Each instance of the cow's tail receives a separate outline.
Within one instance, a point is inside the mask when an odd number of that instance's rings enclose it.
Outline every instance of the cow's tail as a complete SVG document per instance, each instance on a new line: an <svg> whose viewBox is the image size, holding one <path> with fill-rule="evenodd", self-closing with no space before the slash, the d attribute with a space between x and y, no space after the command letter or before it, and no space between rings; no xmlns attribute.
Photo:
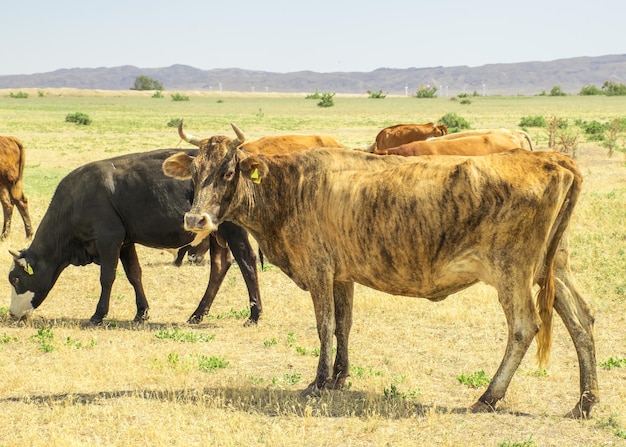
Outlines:
<svg viewBox="0 0 626 447"><path fill-rule="evenodd" d="M555 297L554 264L558 247L572 215L575 206L578 200L582 186L582 175L573 160L568 157L558 154L551 159L570 171L573 175L573 180L563 202L548 241L548 245L545 260L545 270L542 275L539 293L537 299L537 308L541 322L540 330L537 335L537 357L540 368L547 366L552 344L552 327L553 309Z"/></svg>

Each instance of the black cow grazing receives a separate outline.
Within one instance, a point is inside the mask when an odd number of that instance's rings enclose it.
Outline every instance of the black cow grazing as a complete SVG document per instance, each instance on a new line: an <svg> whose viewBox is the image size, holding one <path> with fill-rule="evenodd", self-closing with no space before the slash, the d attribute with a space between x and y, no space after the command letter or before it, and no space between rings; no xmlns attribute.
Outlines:
<svg viewBox="0 0 626 447"><path fill-rule="evenodd" d="M23 176L25 164L25 151L23 143L18 138L10 136L0 136L0 201L3 209L4 217L4 221L0 240L4 240L9 235L14 205L17 208L23 220L26 237L31 238L33 234L31 222L28 209L28 201L23 192Z"/></svg>
<svg viewBox="0 0 626 447"><path fill-rule="evenodd" d="M194 193L191 181L183 182L164 176L161 167L163 161L181 149L162 149L149 152L126 155L90 163L76 169L61 180L30 246L18 253L13 251L14 263L8 275L12 290L10 316L16 319L27 318L45 299L62 271L69 265L100 264L101 295L91 322L100 325L108 312L111 291L119 258L136 295L137 314L133 320L140 322L148 319L148 303L142 286L142 271L138 260L135 244L156 248L180 248L193 242L195 236L183 228L183 216L190 208ZM248 289L251 306L250 322L257 322L261 308L255 252L250 245L246 230L226 221L209 239L210 247L211 271L208 285L201 302L188 321L197 323L209 309L234 257L238 262ZM197 154L197 148L184 151L191 156Z"/></svg>

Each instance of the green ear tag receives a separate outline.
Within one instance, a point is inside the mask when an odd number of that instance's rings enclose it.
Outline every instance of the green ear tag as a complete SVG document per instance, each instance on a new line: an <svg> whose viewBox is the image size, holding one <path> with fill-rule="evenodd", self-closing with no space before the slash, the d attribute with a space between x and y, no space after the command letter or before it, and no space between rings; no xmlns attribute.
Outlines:
<svg viewBox="0 0 626 447"><path fill-rule="evenodd" d="M258 168L255 168L251 174L250 177L254 183L259 184L261 180L260 181L259 175Z"/></svg>
<svg viewBox="0 0 626 447"><path fill-rule="evenodd" d="M26 272L30 275L33 275L34 273L34 272L31 265L29 264L27 264L26 269L25 268Z"/></svg>

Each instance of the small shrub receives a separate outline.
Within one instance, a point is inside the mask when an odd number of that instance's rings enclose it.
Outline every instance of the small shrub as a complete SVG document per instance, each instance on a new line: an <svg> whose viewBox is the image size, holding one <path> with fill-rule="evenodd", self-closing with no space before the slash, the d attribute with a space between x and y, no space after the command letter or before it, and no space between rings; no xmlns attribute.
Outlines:
<svg viewBox="0 0 626 447"><path fill-rule="evenodd" d="M181 121L181 119L179 118L173 118L167 123L167 127L173 127L177 128L179 125Z"/></svg>
<svg viewBox="0 0 626 447"><path fill-rule="evenodd" d="M66 122L69 122L82 125L87 125L91 124L92 120L91 119L87 114L81 112L77 112L72 114L68 114L65 119Z"/></svg>
<svg viewBox="0 0 626 447"><path fill-rule="evenodd" d="M581 121L577 123L583 130L588 140L593 141L603 141L604 139L605 125L599 122L594 120L595 121Z"/></svg>
<svg viewBox="0 0 626 447"><path fill-rule="evenodd" d="M468 121L454 113L448 113L439 119L440 122L444 124L448 129L449 133L454 133L464 129L468 129L471 127Z"/></svg>
<svg viewBox="0 0 626 447"><path fill-rule="evenodd" d="M462 100L461 98L460 104L465 105L469 105L471 104L471 100L467 98L463 98Z"/></svg>
<svg viewBox="0 0 626 447"><path fill-rule="evenodd" d="M334 106L334 102L333 98L335 95L335 93L323 93L321 96L320 100L317 105L317 106L322 107L330 107Z"/></svg>
<svg viewBox="0 0 626 447"><path fill-rule="evenodd" d="M19 92L16 93L10 92L10 96L11 98L24 99L28 98L28 93L19 91L21 92Z"/></svg>
<svg viewBox="0 0 626 447"><path fill-rule="evenodd" d="M381 89L377 92L374 92L370 90L367 91L368 95L368 98L375 99L384 99L386 96Z"/></svg>
<svg viewBox="0 0 626 447"><path fill-rule="evenodd" d="M484 370L480 370L468 376L463 373L457 377L458 382L467 386L474 388L478 388L489 384L491 380L487 375Z"/></svg>
<svg viewBox="0 0 626 447"><path fill-rule="evenodd" d="M228 365L230 363L223 358L220 358L213 356L208 357L204 355L198 355L197 359L198 361L198 366L200 370L208 372L212 371L216 369L226 368Z"/></svg>
<svg viewBox="0 0 626 447"><path fill-rule="evenodd" d="M601 95L606 94L600 89L594 85L588 85L582 87L579 93L579 95L584 96Z"/></svg>
<svg viewBox="0 0 626 447"><path fill-rule="evenodd" d="M179 93L175 93L171 95L172 101L188 101L190 100L189 96Z"/></svg>
<svg viewBox="0 0 626 447"><path fill-rule="evenodd" d="M306 96L305 95L305 99L321 99L321 96L317 90L317 88L314 94L310 94Z"/></svg>
<svg viewBox="0 0 626 447"><path fill-rule="evenodd" d="M544 117L540 115L533 115L535 116L530 116L522 117L519 124L518 123L519 127L546 127L546 122Z"/></svg>
<svg viewBox="0 0 626 447"><path fill-rule="evenodd" d="M152 95L152 98L164 98L162 91L158 90Z"/></svg>
<svg viewBox="0 0 626 447"><path fill-rule="evenodd" d="M37 95L38 93L38 97L44 97L45 95L44 91L40 90L38 90Z"/></svg>
<svg viewBox="0 0 626 447"><path fill-rule="evenodd" d="M435 98L436 96L437 88L433 86L434 87L430 87L421 85L420 86L416 92L413 96L416 98Z"/></svg>
<svg viewBox="0 0 626 447"><path fill-rule="evenodd" d="M566 96L566 95L562 90L560 86L556 85L552 87L550 94L550 96Z"/></svg>

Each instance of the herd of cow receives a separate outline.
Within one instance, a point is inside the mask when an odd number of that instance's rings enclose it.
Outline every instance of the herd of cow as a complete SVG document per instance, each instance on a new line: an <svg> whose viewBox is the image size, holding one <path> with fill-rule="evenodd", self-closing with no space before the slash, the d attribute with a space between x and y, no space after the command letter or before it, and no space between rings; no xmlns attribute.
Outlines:
<svg viewBox="0 0 626 447"><path fill-rule="evenodd" d="M531 140L525 132L505 129L449 134L443 124L399 125L381 130L371 148L350 151L330 136L282 135L247 142L242 131L232 124L236 137L218 136L198 138L184 130L182 120L178 129L180 137L197 148L155 150L96 161L77 168L61 180L28 248L12 253L14 260L9 276L12 293L9 315L16 320L27 318L44 300L63 270L70 265L100 264L101 295L90 322L100 325L108 313L111 291L119 259L136 296L136 322L150 318L135 244L178 250L177 265L189 250L200 256L209 251L210 273L206 292L188 322L199 323L207 313L234 258L238 263L247 286L251 313L247 324L256 324L262 312L256 255L250 243L249 234L257 241L260 251L312 297L320 342L320 355L316 377L303 393L312 397L324 390L342 388L349 374L348 346L355 282L390 294L423 297L435 302L480 281L495 287L508 324L507 346L503 360L484 394L471 407L471 411L494 411L533 339L537 337L539 365L547 363L551 345L552 309L556 310L571 335L578 357L580 373L580 397L568 417L587 418L599 398L593 333L594 317L589 306L577 289L569 267L566 229L581 189L582 175L572 159L560 153L533 151ZM22 190L24 150L18 139L0 136L0 187L5 219L2 237L8 234L13 205L17 206L24 220L27 238L33 236L26 199ZM335 337L338 343L334 363L332 346ZM533 297L533 284L540 286L536 301Z"/></svg>

